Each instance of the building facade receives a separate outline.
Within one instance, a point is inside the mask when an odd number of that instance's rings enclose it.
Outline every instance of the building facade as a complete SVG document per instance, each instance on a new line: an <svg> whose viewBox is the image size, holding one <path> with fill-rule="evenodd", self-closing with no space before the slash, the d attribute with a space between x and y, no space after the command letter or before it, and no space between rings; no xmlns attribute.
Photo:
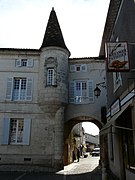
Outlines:
<svg viewBox="0 0 135 180"><path fill-rule="evenodd" d="M135 32L134 34L135 26L135 20L134 22L135 14L135 0L111 0L108 12L101 45L100 56L106 56L107 61L106 66L107 90L107 123L103 128L100 133L101 137L102 151L102 159L103 165L108 171L112 172L115 176L121 180L131 180L135 179L135 119L134 121L135 113L135 103L134 99L135 93L135 63L134 59L135 55ZM105 45L108 50L108 43L112 49L113 48L111 52L105 51ZM116 63L111 70L108 66L110 62ZM126 64L122 64L122 59L124 59L125 63Z"/></svg>
<svg viewBox="0 0 135 180"><path fill-rule="evenodd" d="M89 121L94 123L101 129L102 125L100 113L102 106L105 106L106 102L106 97L105 90L103 90L103 96L98 99L94 98L94 88L96 84L105 80L105 63L103 58L69 58L70 53L65 44L63 37L55 11L52 8L46 29L42 45L39 49L22 49L0 48L0 100L0 170L3 170L5 166L7 170L42 171L57 171L64 168L64 164L70 163L69 159L71 158L70 139L70 134L74 125L84 121Z"/></svg>

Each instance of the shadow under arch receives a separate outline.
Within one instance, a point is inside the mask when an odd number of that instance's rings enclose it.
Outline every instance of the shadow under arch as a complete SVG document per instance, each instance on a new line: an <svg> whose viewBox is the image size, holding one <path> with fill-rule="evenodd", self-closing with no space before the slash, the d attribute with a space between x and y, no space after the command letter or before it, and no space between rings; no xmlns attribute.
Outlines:
<svg viewBox="0 0 135 180"><path fill-rule="evenodd" d="M64 127L65 136L64 139L64 165L68 165L68 164L72 163L72 158L69 157L71 156L70 152L72 141L71 143L72 139L71 134L72 129L76 124L84 122L90 122L95 124L99 129L99 130L103 127L102 123L98 120L94 119L93 117L85 116L77 116L79 117L75 117L65 122Z"/></svg>

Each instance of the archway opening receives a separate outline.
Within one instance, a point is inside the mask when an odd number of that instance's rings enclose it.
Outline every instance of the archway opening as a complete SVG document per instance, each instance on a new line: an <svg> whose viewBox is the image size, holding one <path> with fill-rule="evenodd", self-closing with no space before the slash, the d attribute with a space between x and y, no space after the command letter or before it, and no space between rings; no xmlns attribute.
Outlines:
<svg viewBox="0 0 135 180"><path fill-rule="evenodd" d="M102 125L98 120L90 118L91 117L79 117L72 119L65 123L65 137L64 156L64 164L66 165L71 163L74 162L74 154L73 154L75 147L80 149L80 155L82 158L86 158L89 154L89 156L92 156L92 152L94 148L98 148L100 147L99 142L99 131L102 127ZM82 152L81 147L83 147L83 151ZM99 153L99 158L100 156L100 151ZM87 141L86 139L87 137Z"/></svg>

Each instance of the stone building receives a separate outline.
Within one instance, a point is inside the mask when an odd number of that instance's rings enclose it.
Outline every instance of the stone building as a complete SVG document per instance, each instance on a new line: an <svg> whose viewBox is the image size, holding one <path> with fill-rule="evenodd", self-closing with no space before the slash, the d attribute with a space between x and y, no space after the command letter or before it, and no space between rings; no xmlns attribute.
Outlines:
<svg viewBox="0 0 135 180"><path fill-rule="evenodd" d="M70 163L71 154L70 143L70 133L75 124L85 121L93 122L101 129L102 125L100 112L102 106L105 106L106 102L106 91L104 88L102 91L103 96L98 98L94 98L94 90L96 83L105 81L105 64L104 59L96 57L90 58L70 58L70 52L66 46L63 37L55 11L52 8L41 47L38 49L24 49L0 48L0 113L0 171L5 167L9 170L40 171L55 171L63 169L64 164Z"/></svg>

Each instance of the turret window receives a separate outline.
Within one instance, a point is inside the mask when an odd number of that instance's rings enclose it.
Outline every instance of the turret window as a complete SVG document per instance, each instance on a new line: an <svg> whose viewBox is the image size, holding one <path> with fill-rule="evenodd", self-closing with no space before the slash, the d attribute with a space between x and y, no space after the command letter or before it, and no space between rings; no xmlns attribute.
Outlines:
<svg viewBox="0 0 135 180"><path fill-rule="evenodd" d="M54 68L48 68L47 71L47 86L51 86L54 85Z"/></svg>

